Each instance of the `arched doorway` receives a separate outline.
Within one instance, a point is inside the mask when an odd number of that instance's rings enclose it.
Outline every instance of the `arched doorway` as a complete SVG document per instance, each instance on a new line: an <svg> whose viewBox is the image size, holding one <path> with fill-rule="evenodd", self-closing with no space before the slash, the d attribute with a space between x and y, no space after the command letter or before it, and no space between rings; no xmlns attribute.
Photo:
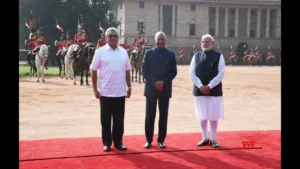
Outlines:
<svg viewBox="0 0 300 169"><path fill-rule="evenodd" d="M244 55L244 53L247 49L248 51L250 46L247 44L248 43L242 42L237 46L236 51L236 55L238 58L238 62L242 62L242 59Z"/></svg>

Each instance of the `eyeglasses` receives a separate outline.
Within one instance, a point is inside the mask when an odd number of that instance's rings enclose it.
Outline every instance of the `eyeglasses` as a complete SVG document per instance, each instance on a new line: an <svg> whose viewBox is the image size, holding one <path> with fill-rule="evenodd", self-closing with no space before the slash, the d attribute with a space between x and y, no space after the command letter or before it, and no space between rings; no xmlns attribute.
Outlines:
<svg viewBox="0 0 300 169"><path fill-rule="evenodd" d="M108 35L109 38L118 38L118 35Z"/></svg>

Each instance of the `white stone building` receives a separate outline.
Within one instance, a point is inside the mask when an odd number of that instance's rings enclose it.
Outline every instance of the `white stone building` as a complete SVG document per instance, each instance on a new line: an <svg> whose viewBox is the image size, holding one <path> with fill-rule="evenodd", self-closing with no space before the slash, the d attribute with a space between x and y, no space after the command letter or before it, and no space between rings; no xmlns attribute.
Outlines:
<svg viewBox="0 0 300 169"><path fill-rule="evenodd" d="M154 45L154 34L158 31L164 31L168 37L168 47L178 54L178 48L183 46L186 60L190 59L193 45L200 49L200 37L204 34L209 33L215 37L215 45L225 56L227 61L231 45L239 57L244 52L243 47L246 43L249 51L258 47L259 52L266 55L270 46L272 53L280 60L281 36L281 0L118 0L117 5L113 8L113 12L118 20L121 21L123 31L121 36L126 36L130 45L136 34L137 30L141 29L145 29L150 43ZM121 26L117 29L121 30Z"/></svg>

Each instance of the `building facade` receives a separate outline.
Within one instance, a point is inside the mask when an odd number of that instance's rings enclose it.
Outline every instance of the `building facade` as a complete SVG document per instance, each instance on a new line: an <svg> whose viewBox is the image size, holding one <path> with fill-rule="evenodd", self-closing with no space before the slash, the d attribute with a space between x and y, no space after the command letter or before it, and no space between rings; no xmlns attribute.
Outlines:
<svg viewBox="0 0 300 169"><path fill-rule="evenodd" d="M220 50L224 55L227 61L231 48L236 51L237 56L242 57L246 45L248 52L258 47L259 53L266 55L269 50L276 56L277 60L280 60L281 54L281 0L119 0L118 5L113 8L113 12L118 20L122 22L119 28L122 37L127 37L128 43L132 43L133 39L136 35L137 30L145 30L149 43L154 44L154 34L161 30L167 34L167 46L178 54L179 47L184 48L185 60L189 61L192 56L192 46L194 45L200 50L200 37L204 34L208 33L214 36L216 50Z"/></svg>

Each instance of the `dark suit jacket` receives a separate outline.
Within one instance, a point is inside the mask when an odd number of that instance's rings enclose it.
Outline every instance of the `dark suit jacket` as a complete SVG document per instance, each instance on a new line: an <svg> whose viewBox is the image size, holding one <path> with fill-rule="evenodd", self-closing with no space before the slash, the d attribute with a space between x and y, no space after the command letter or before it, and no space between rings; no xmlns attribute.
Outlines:
<svg viewBox="0 0 300 169"><path fill-rule="evenodd" d="M159 49L155 47L146 51L144 57L142 65L142 73L145 79L146 79L144 91L144 96L155 97L167 97L171 98L172 96L172 80L176 77L177 73L177 69L175 53L167 48L163 49ZM154 85L156 81L164 81L163 92L156 90L155 85Z"/></svg>

